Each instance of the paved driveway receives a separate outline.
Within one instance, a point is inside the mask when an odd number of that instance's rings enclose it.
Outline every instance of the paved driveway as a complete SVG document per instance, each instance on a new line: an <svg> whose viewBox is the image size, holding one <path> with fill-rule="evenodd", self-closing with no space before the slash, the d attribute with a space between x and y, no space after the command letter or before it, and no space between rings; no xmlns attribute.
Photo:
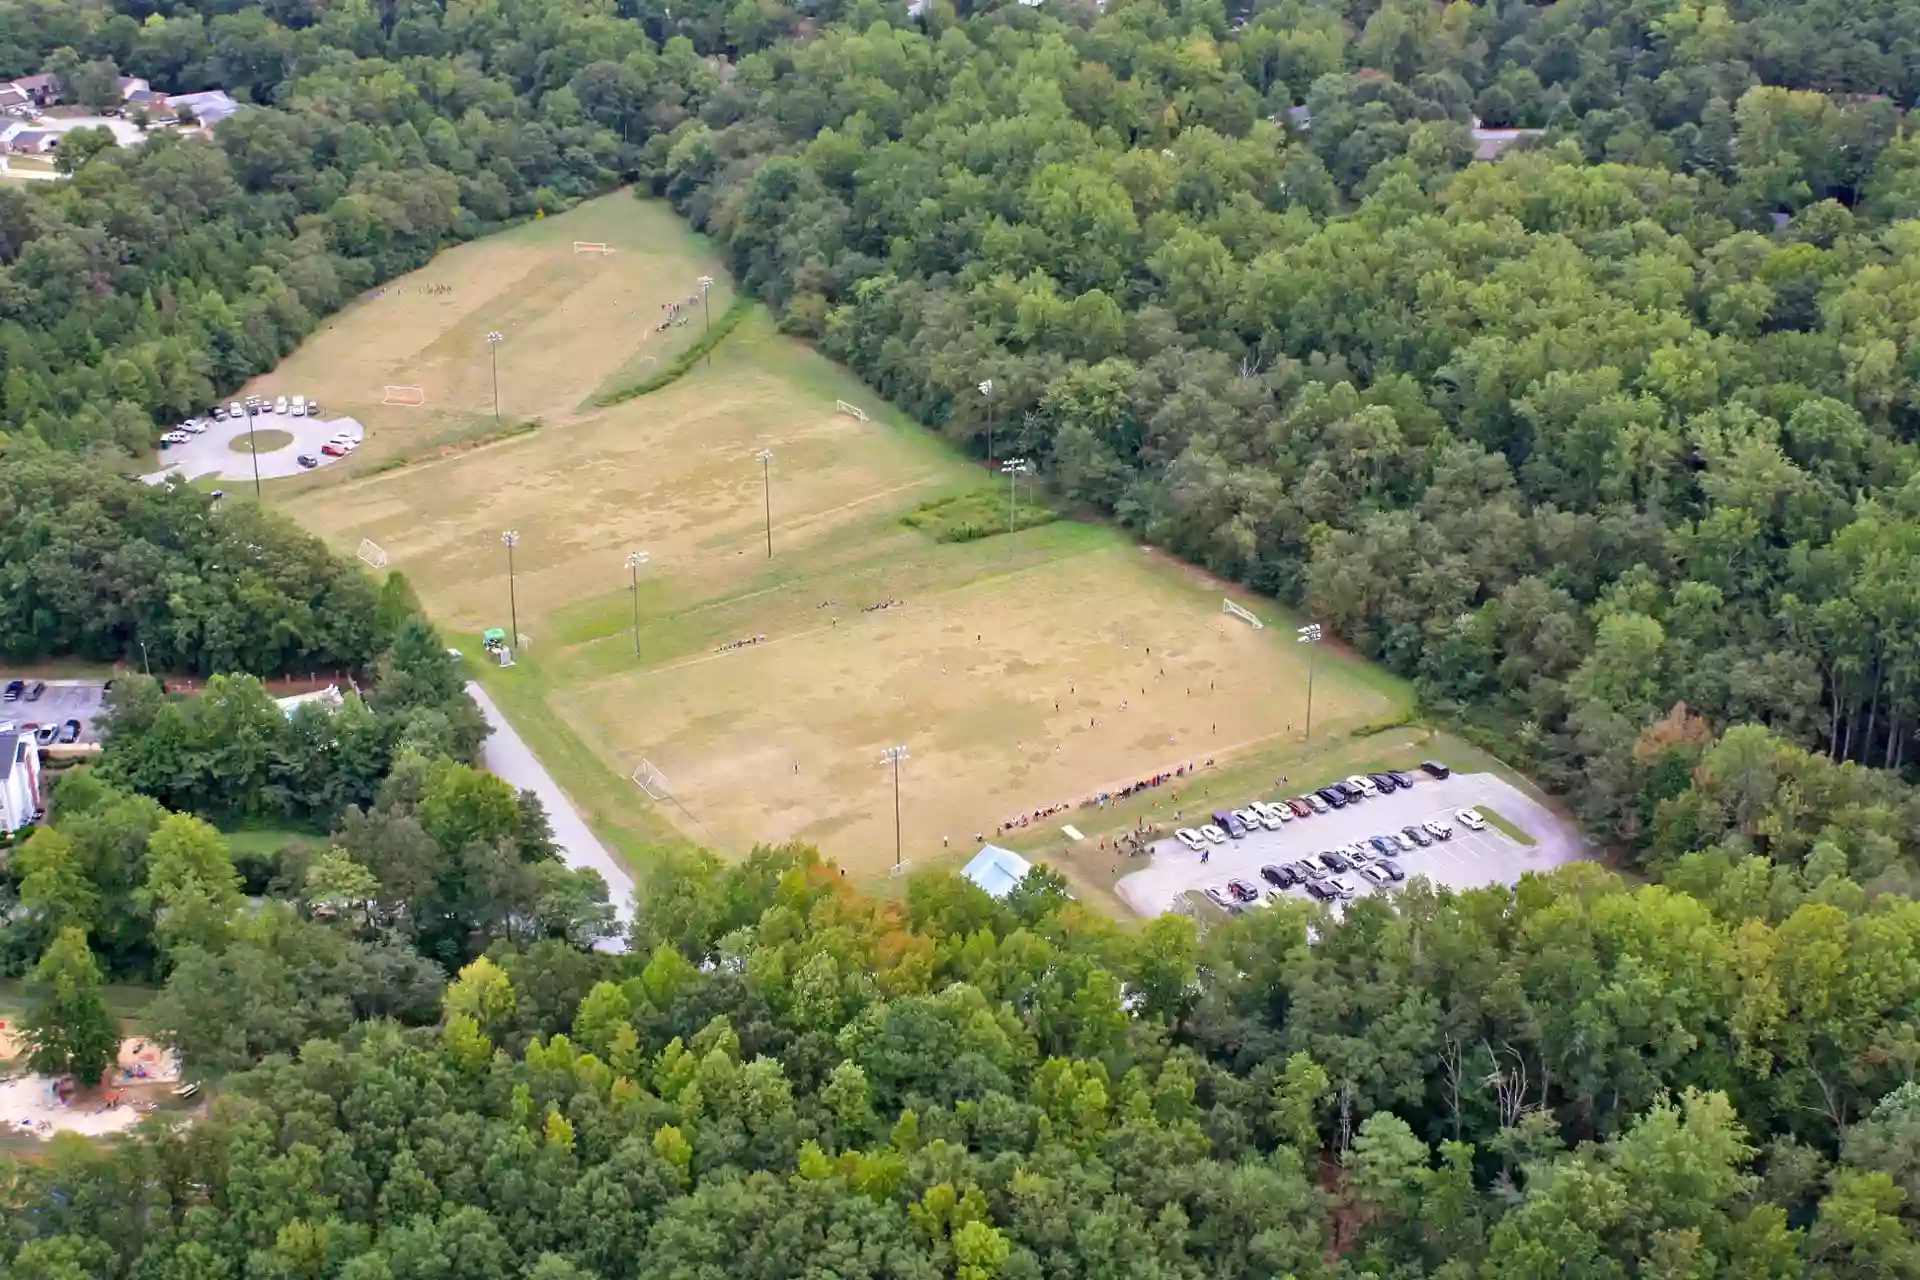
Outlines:
<svg viewBox="0 0 1920 1280"><path fill-rule="evenodd" d="M191 480L207 476L235 481L252 480L253 468L249 454L233 449L233 442L247 434L248 424L245 417L211 422L207 431L183 443L160 450L163 469L142 477L148 484L157 484L176 471ZM264 450L259 456L259 473L262 479L282 478L306 473L295 460L302 453L318 458L322 467L340 460L322 455L321 448L332 436L344 432L364 441L364 428L355 418L313 418L269 413L255 415L254 426L257 431L276 430L292 433L294 440L278 449Z"/></svg>
<svg viewBox="0 0 1920 1280"><path fill-rule="evenodd" d="M1514 786L1492 774L1456 774L1442 781L1415 773L1416 786L1325 814L1290 822L1279 831L1254 831L1243 839L1213 846L1206 864L1173 837L1154 844L1149 865L1122 878L1115 887L1123 899L1141 915L1157 915L1172 909L1181 895L1241 877L1265 892L1270 886L1258 876L1261 865L1288 862L1442 817L1454 828L1454 838L1394 859L1409 876L1421 875L1457 890L1518 881L1527 871L1541 871L1592 856L1588 845L1573 827ZM1473 833L1451 817L1457 809L1478 806L1490 808L1535 839L1534 846L1523 845L1493 828ZM1372 888L1365 879L1350 871L1340 876L1362 893ZM1305 898L1298 888L1286 892Z"/></svg>
<svg viewBox="0 0 1920 1280"><path fill-rule="evenodd" d="M61 724L70 719L78 719L82 727L78 742L89 743L99 741L93 719L102 712L102 685L101 681L46 680L43 695L33 702L21 701L0 705L0 724L32 725ZM26 678L31 685L31 677L17 677L0 670L0 688L15 678Z"/></svg>
<svg viewBox="0 0 1920 1280"><path fill-rule="evenodd" d="M603 877L623 928L633 920L634 883L579 816L569 799L530 751L479 683L468 682L466 687L493 730L481 749L485 768L518 789L535 792L545 808L563 861L573 868L590 867ZM624 953L626 946L624 936L604 941L598 949Z"/></svg>

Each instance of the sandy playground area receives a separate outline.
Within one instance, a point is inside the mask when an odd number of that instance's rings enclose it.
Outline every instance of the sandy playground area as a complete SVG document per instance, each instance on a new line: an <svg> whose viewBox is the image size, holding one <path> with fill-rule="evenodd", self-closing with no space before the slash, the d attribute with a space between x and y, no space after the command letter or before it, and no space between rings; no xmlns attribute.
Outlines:
<svg viewBox="0 0 1920 1280"><path fill-rule="evenodd" d="M79 1089L71 1079L25 1074L0 1081L0 1124L10 1133L48 1139L60 1131L96 1136L125 1131L155 1108L159 1091L172 1088L182 1077L178 1055L138 1036L122 1041L117 1062L97 1089ZM10 1028L0 1025L0 1058L12 1059L22 1052Z"/></svg>

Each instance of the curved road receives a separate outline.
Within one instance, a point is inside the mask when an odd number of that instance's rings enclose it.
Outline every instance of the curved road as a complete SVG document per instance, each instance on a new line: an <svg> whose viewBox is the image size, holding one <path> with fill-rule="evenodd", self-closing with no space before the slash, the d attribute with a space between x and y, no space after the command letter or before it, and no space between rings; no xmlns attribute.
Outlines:
<svg viewBox="0 0 1920 1280"><path fill-rule="evenodd" d="M545 806L562 859L573 868L591 868L603 877L623 928L632 922L634 883L579 816L573 805L478 683L469 681L466 687L493 731L482 747L482 760L488 770L516 788L534 792ZM601 950L625 951L624 936L601 943Z"/></svg>

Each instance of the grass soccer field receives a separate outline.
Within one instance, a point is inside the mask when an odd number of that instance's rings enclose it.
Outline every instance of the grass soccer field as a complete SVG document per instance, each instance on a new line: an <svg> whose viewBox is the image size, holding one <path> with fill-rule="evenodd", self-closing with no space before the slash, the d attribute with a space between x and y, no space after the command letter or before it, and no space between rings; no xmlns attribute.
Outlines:
<svg viewBox="0 0 1920 1280"><path fill-rule="evenodd" d="M1236 593L1271 625L1260 631L1221 612L1221 585L1104 527L1063 520L967 542L943 542L902 519L942 499L967 504L996 529L1007 511L1005 483L957 456L810 348L778 335L765 313L755 313L684 379L610 409L581 408L594 389L631 375L636 350L596 338L540 431L396 467L308 476L282 492L296 516L347 552L371 538L410 579L452 642L476 654L479 631L511 622L531 640L512 668L481 673L496 700L602 836L631 855L675 834L738 853L758 842L807 839L858 872L882 872L894 859L893 789L880 752L903 744L900 828L906 857L922 865L1008 819L1211 757L1241 762L1298 757L1305 710L1306 654L1285 617ZM656 245L600 263L602 271L671 280L714 269L698 242L653 206L622 195L585 207L599 233L587 238L555 218L534 227L564 270L573 238L618 240L623 211ZM1402 713L1407 696L1394 680L1325 646L1319 651L1314 700L1315 741ZM500 241L509 266L489 266L494 240L456 250L479 275L527 273L530 248L510 233ZM377 307L339 318L329 340L368 354L381 346ZM671 802L650 803L629 776L644 758L665 776ZM1071 810L1051 819L1101 831L1100 815ZM517 530L511 600L502 530ZM568 324L556 313L526 316L528 328ZM626 557L645 552L635 594ZM839 400L862 406L871 422L837 410Z"/></svg>

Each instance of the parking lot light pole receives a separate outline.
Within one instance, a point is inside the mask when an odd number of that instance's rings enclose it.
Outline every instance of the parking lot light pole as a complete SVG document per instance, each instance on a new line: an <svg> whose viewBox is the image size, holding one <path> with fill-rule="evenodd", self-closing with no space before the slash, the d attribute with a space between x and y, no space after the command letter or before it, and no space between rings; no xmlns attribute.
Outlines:
<svg viewBox="0 0 1920 1280"><path fill-rule="evenodd" d="M1314 673L1314 662L1318 644L1322 638L1322 624L1313 623L1297 628L1297 641L1309 646L1309 667L1307 685L1305 736L1304 741L1310 742L1312 698Z"/></svg>
<svg viewBox="0 0 1920 1280"><path fill-rule="evenodd" d="M497 427L501 421L497 361L497 349L499 344L504 341L504 333L497 331L490 331L484 337L489 348L491 365L494 412Z"/></svg>
<svg viewBox="0 0 1920 1280"><path fill-rule="evenodd" d="M519 633L517 627L517 603L514 580L514 552L519 540L518 531L509 529L502 533L501 540L506 549L509 574L510 620L513 629L510 638L512 647L517 649L519 645Z"/></svg>
<svg viewBox="0 0 1920 1280"><path fill-rule="evenodd" d="M261 498L261 482L259 473L257 444L255 434L255 411L252 404L248 403L245 408L248 423L249 451L252 459L253 479L257 503Z"/></svg>
<svg viewBox="0 0 1920 1280"><path fill-rule="evenodd" d="M902 853L899 767L902 762L909 758L908 748L902 744L884 749L880 762L892 766L895 808L896 830L896 854L895 873L898 874L902 866Z"/></svg>
<svg viewBox="0 0 1920 1280"><path fill-rule="evenodd" d="M768 558L772 558L770 492L770 464L773 454L770 448L762 448L754 455L763 465L763 494L766 516L766 548Z"/></svg>
<svg viewBox="0 0 1920 1280"><path fill-rule="evenodd" d="M629 554L626 558L626 564L630 571L630 590L632 594L632 609L634 652L637 660L641 655L639 628L638 595L637 575L639 568L649 561L648 553L636 551Z"/></svg>

